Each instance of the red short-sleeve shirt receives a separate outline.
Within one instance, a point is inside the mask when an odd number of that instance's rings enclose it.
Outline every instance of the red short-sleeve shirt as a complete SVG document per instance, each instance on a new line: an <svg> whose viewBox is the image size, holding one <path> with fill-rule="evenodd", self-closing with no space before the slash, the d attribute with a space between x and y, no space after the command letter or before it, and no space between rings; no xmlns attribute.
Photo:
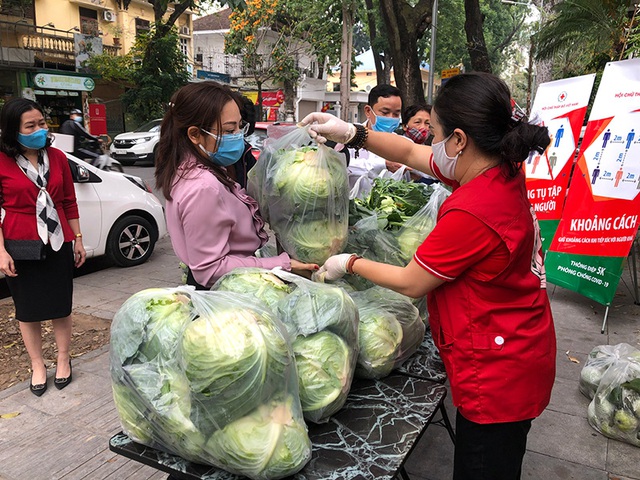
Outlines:
<svg viewBox="0 0 640 480"><path fill-rule="evenodd" d="M473 278L480 280L490 280L502 271L507 265L509 257L508 249L497 233L470 213L453 209L440 218L436 227L417 250L414 257L418 264L437 277L446 281L454 280L465 271Z"/></svg>

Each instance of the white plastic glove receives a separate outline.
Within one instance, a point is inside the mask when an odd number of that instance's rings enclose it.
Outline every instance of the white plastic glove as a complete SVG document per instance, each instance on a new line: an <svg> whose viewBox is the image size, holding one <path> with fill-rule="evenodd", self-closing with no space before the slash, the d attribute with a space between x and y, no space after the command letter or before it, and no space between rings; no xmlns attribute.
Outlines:
<svg viewBox="0 0 640 480"><path fill-rule="evenodd" d="M310 125L309 131L309 135L319 143L324 143L328 140L344 144L348 143L356 135L356 129L354 125L343 121L331 114L318 112L307 115L298 125L302 126Z"/></svg>
<svg viewBox="0 0 640 480"><path fill-rule="evenodd" d="M312 280L319 282L332 281L343 277L347 272L347 266L349 259L356 254L343 253L329 257L321 268L312 274Z"/></svg>

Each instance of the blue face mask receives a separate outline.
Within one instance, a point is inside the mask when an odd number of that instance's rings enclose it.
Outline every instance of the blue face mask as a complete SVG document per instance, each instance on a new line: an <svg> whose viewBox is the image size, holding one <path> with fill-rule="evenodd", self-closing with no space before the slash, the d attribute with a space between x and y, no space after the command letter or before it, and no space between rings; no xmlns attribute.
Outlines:
<svg viewBox="0 0 640 480"><path fill-rule="evenodd" d="M26 134L18 133L17 140L22 146L29 149L38 150L44 148L46 144L48 133L48 129L40 129L28 135Z"/></svg>
<svg viewBox="0 0 640 480"><path fill-rule="evenodd" d="M225 134L221 136L213 134L203 129L202 131L215 138L218 145L217 152L209 152L201 145L199 145L200 149L208 155L210 160L217 165L225 167L236 163L240 158L245 149L244 136L243 131L232 134Z"/></svg>
<svg viewBox="0 0 640 480"><path fill-rule="evenodd" d="M399 128L401 118L399 118L380 116L377 115L371 110L376 120L374 125L372 127L373 131L384 132L393 132Z"/></svg>
<svg viewBox="0 0 640 480"><path fill-rule="evenodd" d="M73 120L76 122L81 123L82 123L82 117L75 117Z"/></svg>

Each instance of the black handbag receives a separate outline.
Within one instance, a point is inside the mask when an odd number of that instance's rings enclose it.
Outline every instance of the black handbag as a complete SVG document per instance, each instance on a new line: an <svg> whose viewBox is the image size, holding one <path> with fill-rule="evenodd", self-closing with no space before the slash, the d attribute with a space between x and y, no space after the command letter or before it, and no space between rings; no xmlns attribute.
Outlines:
<svg viewBox="0 0 640 480"><path fill-rule="evenodd" d="M12 258L14 260L44 260L46 257L45 244L40 240L18 240L4 239L4 245L6 250Z"/></svg>

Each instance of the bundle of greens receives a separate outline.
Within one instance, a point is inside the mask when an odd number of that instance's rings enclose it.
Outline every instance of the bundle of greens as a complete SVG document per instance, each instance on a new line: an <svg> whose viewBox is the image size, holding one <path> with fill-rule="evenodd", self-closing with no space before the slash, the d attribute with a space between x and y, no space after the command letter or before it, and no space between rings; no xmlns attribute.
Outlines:
<svg viewBox="0 0 640 480"><path fill-rule="evenodd" d="M372 260L404 267L409 262L420 245L434 228L439 207L449 194L448 190L439 185L430 185L387 179L377 178L368 197L364 199L354 199L350 201L350 223L348 243L346 250Z"/></svg>
<svg viewBox="0 0 640 480"><path fill-rule="evenodd" d="M117 313L112 324L110 366L115 402L124 431L135 441L176 454L194 462L210 464L255 479L281 478L298 472L310 458L310 444L303 418L293 354L285 327L264 304L257 302L252 296L225 292L197 292L189 287L173 289L153 289L140 292L129 298ZM251 424L255 418L275 418L272 414L265 416L264 411L287 413L275 416L281 424L276 428L256 429L253 436L230 434L236 425ZM235 443L232 454L237 461L230 461L226 449L231 437Z"/></svg>
<svg viewBox="0 0 640 480"><path fill-rule="evenodd" d="M367 197L363 199L357 198L350 201L349 209L349 224L354 225L359 221L375 213L378 219L378 225L381 230L397 230L410 218L422 208L428 202L432 192L432 187L419 183L415 183L387 178L375 178L372 188Z"/></svg>
<svg viewBox="0 0 640 480"><path fill-rule="evenodd" d="M640 447L640 356L621 358L610 366L600 380L598 388L588 408L588 421L593 428L608 437L626 442L636 446Z"/></svg>
<svg viewBox="0 0 640 480"><path fill-rule="evenodd" d="M592 400L598 388L602 378L610 367L619 361L626 361L629 359L635 359L640 362L640 350L626 343L622 343L615 345L600 345L593 348L588 357L586 362L581 371L579 387L580 392L588 398Z"/></svg>

